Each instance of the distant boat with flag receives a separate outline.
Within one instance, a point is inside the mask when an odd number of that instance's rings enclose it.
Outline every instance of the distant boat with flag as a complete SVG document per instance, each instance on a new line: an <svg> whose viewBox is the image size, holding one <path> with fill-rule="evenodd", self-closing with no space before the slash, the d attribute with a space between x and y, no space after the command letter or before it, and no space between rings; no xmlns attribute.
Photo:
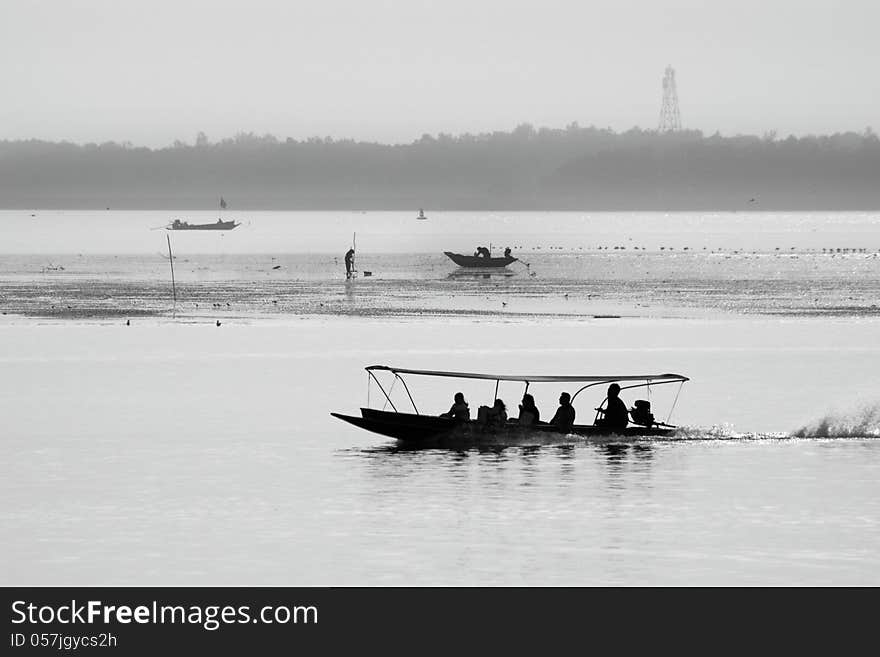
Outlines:
<svg viewBox="0 0 880 657"><path fill-rule="evenodd" d="M221 215L215 223L194 224L176 219L166 227L169 230L231 230L242 224L233 220L223 221ZM220 211L227 208L227 204L222 196L220 199Z"/></svg>
<svg viewBox="0 0 880 657"><path fill-rule="evenodd" d="M236 222L235 220L223 221L219 218L216 223L198 224L192 224L176 219L166 228L169 230L230 230L242 224Z"/></svg>

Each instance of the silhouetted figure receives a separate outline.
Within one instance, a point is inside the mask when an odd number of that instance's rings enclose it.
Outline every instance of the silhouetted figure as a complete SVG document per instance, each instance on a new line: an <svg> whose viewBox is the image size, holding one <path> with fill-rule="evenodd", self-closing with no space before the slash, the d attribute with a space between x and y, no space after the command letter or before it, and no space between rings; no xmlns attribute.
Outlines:
<svg viewBox="0 0 880 657"><path fill-rule="evenodd" d="M454 395L454 403L447 413L443 413L440 417L450 418L461 421L466 421L470 420L470 413L468 405L465 400L463 393L459 392Z"/></svg>
<svg viewBox="0 0 880 657"><path fill-rule="evenodd" d="M559 407L550 423L561 431L570 431L575 421L575 410L571 404L571 398L569 393L563 391L559 398Z"/></svg>
<svg viewBox="0 0 880 657"><path fill-rule="evenodd" d="M489 249L483 246L479 246L475 252L475 256L488 258L492 256L490 252Z"/></svg>
<svg viewBox="0 0 880 657"><path fill-rule="evenodd" d="M497 426L502 427L507 423L508 416L507 418L506 406L501 399L496 399L489 415L492 423Z"/></svg>
<svg viewBox="0 0 880 657"><path fill-rule="evenodd" d="M344 260L345 260L346 276L347 279L350 279L352 275L353 260L355 252L353 247L346 252Z"/></svg>
<svg viewBox="0 0 880 657"><path fill-rule="evenodd" d="M519 413L518 424L526 426L530 426L538 424L540 421L540 413L531 394L526 393L523 397L522 402L519 407Z"/></svg>
<svg viewBox="0 0 880 657"><path fill-rule="evenodd" d="M626 428L628 423L628 410L625 403L620 399L619 395L621 388L616 382L609 386L607 394L607 403L605 408L599 410L603 413L603 417L597 420L596 425L612 430L622 430Z"/></svg>
<svg viewBox="0 0 880 657"><path fill-rule="evenodd" d="M506 247L504 251L504 257L507 258L511 257L511 249L510 247Z"/></svg>
<svg viewBox="0 0 880 657"><path fill-rule="evenodd" d="M494 407L482 406L478 409L478 422L486 427L502 427L506 425L507 419L506 407L504 403L501 399L496 399L493 406Z"/></svg>

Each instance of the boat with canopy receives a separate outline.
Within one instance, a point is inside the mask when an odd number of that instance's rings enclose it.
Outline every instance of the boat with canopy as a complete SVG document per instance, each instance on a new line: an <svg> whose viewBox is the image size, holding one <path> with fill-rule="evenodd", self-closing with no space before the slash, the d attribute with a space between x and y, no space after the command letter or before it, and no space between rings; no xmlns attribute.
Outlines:
<svg viewBox="0 0 880 657"><path fill-rule="evenodd" d="M360 409L360 416L331 412L332 416L356 426L409 444L430 446L447 444L493 442L543 434L549 437L560 434L599 439L654 437L669 436L677 427L668 423L682 388L688 377L673 373L628 375L506 375L398 368L385 365L372 365L365 368L368 380L367 406ZM405 378L410 376L479 380L495 383L493 400L498 398L499 385L504 382L522 383L524 395L536 384L567 384L577 389L569 396L573 407L585 391L617 384L621 391L643 389L648 399L638 399L628 411L628 425L624 428L611 429L602 423L608 400L606 396L596 408L593 424L577 424L564 428L544 422L523 426L515 417L500 425L475 419L462 420L444 416L422 414L418 407ZM651 394L654 387L671 384L679 385L665 421L657 421L651 411ZM381 393L382 409L372 408L370 404L371 389L374 384ZM402 406L400 398L396 404L393 397L394 387L399 383L405 395Z"/></svg>

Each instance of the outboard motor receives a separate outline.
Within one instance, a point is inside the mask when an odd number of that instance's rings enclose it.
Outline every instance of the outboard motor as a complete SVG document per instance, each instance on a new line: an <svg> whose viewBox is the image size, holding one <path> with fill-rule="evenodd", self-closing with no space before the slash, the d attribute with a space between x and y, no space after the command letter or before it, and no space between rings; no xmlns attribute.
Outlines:
<svg viewBox="0 0 880 657"><path fill-rule="evenodd" d="M654 417L651 411L651 405L650 401L644 400L635 400L633 408L630 409L630 413L633 423L650 428L654 423Z"/></svg>

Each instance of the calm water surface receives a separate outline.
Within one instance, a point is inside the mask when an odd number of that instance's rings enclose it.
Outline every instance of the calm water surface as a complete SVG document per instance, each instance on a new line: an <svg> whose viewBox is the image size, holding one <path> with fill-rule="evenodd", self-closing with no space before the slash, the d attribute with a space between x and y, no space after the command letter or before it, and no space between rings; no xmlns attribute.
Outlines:
<svg viewBox="0 0 880 657"><path fill-rule="evenodd" d="M877 323L823 327L815 321L632 320L616 326L576 321L549 330L530 321L511 323L478 320L434 322L339 318L222 326L149 320L132 326L59 323L26 326L15 322L1 327L5 458L0 469L5 584L91 583L148 584L875 584L880 583L880 416L876 405ZM675 369L692 376L672 418L688 427L672 440L607 445L562 438L558 445L460 451L409 451L329 417L329 410L353 412L367 400L362 366L373 361L491 371L558 372ZM424 413L445 410L453 391L412 384ZM551 412L556 389L535 393L543 412ZM467 390L471 405L488 402L493 390ZM818 344L822 336L847 343L845 350ZM805 426L807 435L831 435L835 438L790 438ZM500 392L512 404L519 390Z"/></svg>
<svg viewBox="0 0 880 657"><path fill-rule="evenodd" d="M293 231L282 213L255 214L240 230L202 242L174 234L183 298L174 309L168 302L163 231L148 230L170 218L158 213L59 214L2 213L0 274L0 400L5 457L0 464L0 580L4 584L552 584L880 584L880 363L877 232L873 217L860 214L760 216L705 215L623 215L612 230L608 215L514 215L506 235L493 215L412 221L399 213L382 214L373 225L389 246L371 253L363 214L307 216ZM330 418L329 411L353 412L368 399L363 366L373 363L507 373L681 372L691 377L670 419L683 427L671 440L600 444L562 438L557 445L413 451ZM459 277L438 252L437 234L463 234L449 249L465 250L500 233L522 249L537 276ZM350 242L353 227L375 277L344 285L335 253ZM410 385L424 413L445 411L455 390L423 379ZM542 414L553 413L558 388L534 389ZM473 408L490 400L494 390L461 384ZM514 407L522 389L501 387L499 394ZM655 408L671 406L672 393L656 392ZM645 240L645 254L612 249ZM599 400L584 397L579 419ZM595 319L612 310L619 319Z"/></svg>

